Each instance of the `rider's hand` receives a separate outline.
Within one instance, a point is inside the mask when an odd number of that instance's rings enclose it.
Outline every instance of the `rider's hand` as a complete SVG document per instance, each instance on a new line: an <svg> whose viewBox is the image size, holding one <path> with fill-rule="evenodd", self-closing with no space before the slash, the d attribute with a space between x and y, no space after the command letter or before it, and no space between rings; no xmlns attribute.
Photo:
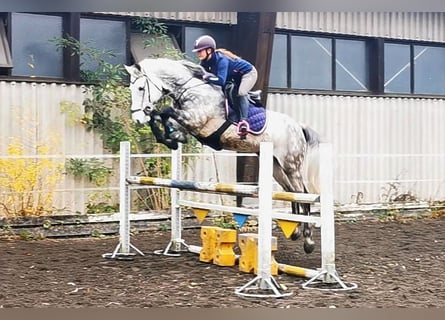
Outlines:
<svg viewBox="0 0 445 320"><path fill-rule="evenodd" d="M214 74L206 72L203 76L203 80L208 82L209 81L217 81L218 79L219 78L214 75Z"/></svg>
<svg viewBox="0 0 445 320"><path fill-rule="evenodd" d="M212 76L212 74L207 72L203 74L202 79L206 81L207 81L208 78Z"/></svg>

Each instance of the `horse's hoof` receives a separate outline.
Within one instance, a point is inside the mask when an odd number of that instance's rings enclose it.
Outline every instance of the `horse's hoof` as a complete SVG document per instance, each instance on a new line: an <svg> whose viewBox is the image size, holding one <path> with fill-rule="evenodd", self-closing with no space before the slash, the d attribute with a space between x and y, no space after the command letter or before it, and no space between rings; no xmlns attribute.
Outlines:
<svg viewBox="0 0 445 320"><path fill-rule="evenodd" d="M303 235L306 239L307 238L311 237L312 233L313 232L309 229L304 229L303 231Z"/></svg>
<svg viewBox="0 0 445 320"><path fill-rule="evenodd" d="M309 254L313 252L315 247L314 243L311 244L305 241L303 246L304 248L305 253Z"/></svg>
<svg viewBox="0 0 445 320"><path fill-rule="evenodd" d="M291 238L290 236L291 240L293 240L294 241L299 239L301 236L301 232L299 231L294 231L296 232L292 233Z"/></svg>

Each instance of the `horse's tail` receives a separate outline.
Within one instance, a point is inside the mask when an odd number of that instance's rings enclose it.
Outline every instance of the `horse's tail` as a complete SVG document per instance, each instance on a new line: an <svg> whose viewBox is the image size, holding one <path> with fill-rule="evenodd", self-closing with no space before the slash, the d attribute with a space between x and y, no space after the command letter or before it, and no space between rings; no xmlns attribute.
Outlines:
<svg viewBox="0 0 445 320"><path fill-rule="evenodd" d="M307 148L305 157L303 165L303 178L305 187L308 193L320 194L319 179L319 145L321 141L320 136L316 131L309 127L303 126L302 130L307 144Z"/></svg>

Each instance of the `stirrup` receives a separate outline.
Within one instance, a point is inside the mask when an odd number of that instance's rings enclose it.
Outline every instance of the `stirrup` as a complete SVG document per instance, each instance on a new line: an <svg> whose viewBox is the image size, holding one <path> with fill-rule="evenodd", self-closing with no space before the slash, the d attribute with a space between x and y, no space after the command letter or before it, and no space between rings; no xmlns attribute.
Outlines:
<svg viewBox="0 0 445 320"><path fill-rule="evenodd" d="M237 126L237 134L242 137L245 137L250 129L249 124L246 120L243 120L239 122Z"/></svg>

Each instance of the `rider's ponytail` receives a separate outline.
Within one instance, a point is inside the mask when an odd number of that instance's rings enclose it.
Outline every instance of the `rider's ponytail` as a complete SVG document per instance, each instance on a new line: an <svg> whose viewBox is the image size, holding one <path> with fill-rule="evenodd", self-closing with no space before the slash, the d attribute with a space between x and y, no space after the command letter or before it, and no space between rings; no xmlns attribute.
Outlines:
<svg viewBox="0 0 445 320"><path fill-rule="evenodd" d="M226 49L222 48L219 48L214 51L219 52L232 59L240 59L241 57Z"/></svg>

